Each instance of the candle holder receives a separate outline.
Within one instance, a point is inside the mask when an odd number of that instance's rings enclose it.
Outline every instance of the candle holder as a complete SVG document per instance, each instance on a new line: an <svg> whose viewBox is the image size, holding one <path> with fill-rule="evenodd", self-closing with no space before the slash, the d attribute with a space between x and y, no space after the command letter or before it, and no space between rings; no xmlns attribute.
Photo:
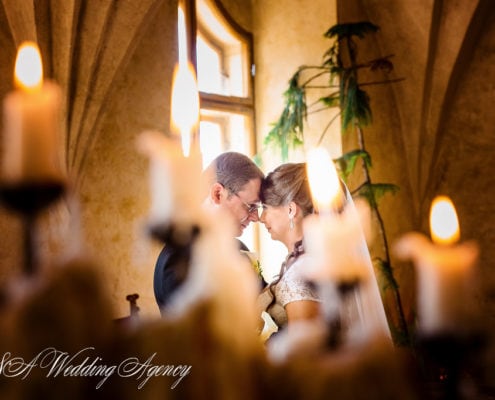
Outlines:
<svg viewBox="0 0 495 400"><path fill-rule="evenodd" d="M461 384L463 380L463 373L467 371L471 365L471 361L483 346L485 336L477 332L447 332L429 333L419 332L415 337L415 345L422 360L422 373L425 385L425 391L434 399L457 400L463 398L461 391Z"/></svg>
<svg viewBox="0 0 495 400"><path fill-rule="evenodd" d="M177 280L182 283L188 275L191 262L192 249L194 242L201 232L200 226L195 224L188 226L183 224L171 223L172 224L151 225L149 229L149 233L153 238L158 240L163 243L168 251L167 256L162 259L165 268L173 270ZM163 257L161 253L158 261Z"/></svg>
<svg viewBox="0 0 495 400"><path fill-rule="evenodd" d="M138 305L137 304L137 299L139 298L139 294L135 293L136 294L131 294L126 296L126 300L129 302L130 308L130 317L136 319L139 317L139 313L140 309Z"/></svg>
<svg viewBox="0 0 495 400"><path fill-rule="evenodd" d="M348 327L343 316L343 311L347 302L348 302L352 295L360 287L360 282L357 278L354 280L335 282L328 282L324 285L320 285L320 294L324 294L322 296L324 311L326 317L328 329L327 344L330 349L334 350L342 346L345 342Z"/></svg>
<svg viewBox="0 0 495 400"><path fill-rule="evenodd" d="M22 216L24 229L24 273L29 276L34 274L37 270L38 264L36 253L36 247L34 242L36 217L45 209L61 197L65 190L65 182L53 180L54 181L3 183L0 184L0 200L5 206L5 207Z"/></svg>
<svg viewBox="0 0 495 400"><path fill-rule="evenodd" d="M196 238L200 233L200 229L199 225L194 224L188 227L174 223L167 224L149 224L149 235L155 239L165 244L180 247L186 247L193 243Z"/></svg>

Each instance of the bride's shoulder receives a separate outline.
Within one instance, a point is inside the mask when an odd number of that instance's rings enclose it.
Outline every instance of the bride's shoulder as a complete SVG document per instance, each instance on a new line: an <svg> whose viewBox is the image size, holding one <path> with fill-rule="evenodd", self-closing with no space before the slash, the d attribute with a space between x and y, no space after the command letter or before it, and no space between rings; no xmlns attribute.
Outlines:
<svg viewBox="0 0 495 400"><path fill-rule="evenodd" d="M311 257L309 255L305 254L301 254L292 264L286 273L292 276L298 276L303 273L311 261Z"/></svg>

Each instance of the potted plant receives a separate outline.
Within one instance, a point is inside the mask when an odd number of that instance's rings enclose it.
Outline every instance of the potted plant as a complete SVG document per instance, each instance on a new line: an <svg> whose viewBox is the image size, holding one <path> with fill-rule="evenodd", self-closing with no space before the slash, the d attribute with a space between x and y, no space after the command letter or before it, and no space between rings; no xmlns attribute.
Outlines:
<svg viewBox="0 0 495 400"><path fill-rule="evenodd" d="M377 224L377 230L383 251L382 256L373 258L375 266L381 273L382 290L392 290L395 311L397 315L393 319L397 323L389 323L395 343L401 345L410 344L410 339L403 309L398 285L394 275L390 259L389 247L384 222L378 207L379 200L387 193L396 193L399 189L395 184L374 182L370 174L372 159L365 145L365 134L364 128L372 122L372 114L369 94L363 89L367 86L389 84L402 79L388 79L370 82L361 82L359 73L364 70L372 72L381 71L389 74L393 69L390 55L363 62L358 61L358 48L356 39L362 39L367 35L377 32L380 28L368 21L354 23L338 24L333 26L325 33L325 37L333 40L331 47L325 52L322 64L313 66L303 65L298 68L294 75L290 78L288 88L284 93L285 103L284 109L265 139L264 144L275 146L280 149L283 161L288 159L289 148L303 145L305 123L309 114L331 108L337 108L340 118L342 135L354 135L358 146L335 160L336 165L343 180L347 183L351 176L360 172L360 182L355 188L349 188L353 197L361 197L366 199L370 206L373 217ZM313 104L307 104L307 94L311 89L323 89L319 82L323 78L326 83L323 88L328 93ZM321 143L330 125L337 121L337 117L332 117L321 133L318 144Z"/></svg>

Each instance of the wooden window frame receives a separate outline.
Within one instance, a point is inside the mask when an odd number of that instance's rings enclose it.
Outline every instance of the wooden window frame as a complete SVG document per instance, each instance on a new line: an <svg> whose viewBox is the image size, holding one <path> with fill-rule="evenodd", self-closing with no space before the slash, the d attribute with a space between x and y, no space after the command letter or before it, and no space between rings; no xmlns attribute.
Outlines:
<svg viewBox="0 0 495 400"><path fill-rule="evenodd" d="M252 134L250 138L250 146L255 153L256 147L256 138L255 121L254 98L253 56L253 38L252 34L241 27L228 13L220 1L216 0L210 0L230 26L242 39L247 49L245 54L247 58L246 64L248 69L246 76L247 82L247 97L227 96L203 92L199 91L200 103L200 108L242 114L248 117L251 121L251 128ZM196 34L198 27L196 9L196 0L179 0L184 10L186 26L188 47L188 54L191 62L197 71ZM204 30L199 30L207 39L209 36Z"/></svg>

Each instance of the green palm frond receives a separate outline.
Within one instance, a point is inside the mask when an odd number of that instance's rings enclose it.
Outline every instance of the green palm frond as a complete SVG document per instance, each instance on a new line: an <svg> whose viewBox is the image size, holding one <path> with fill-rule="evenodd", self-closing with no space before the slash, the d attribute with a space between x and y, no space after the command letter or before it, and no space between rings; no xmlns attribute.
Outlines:
<svg viewBox="0 0 495 400"><path fill-rule="evenodd" d="M326 108L332 108L339 107L340 105L340 97L339 92L335 92L327 96L321 97L319 98L319 102L323 104Z"/></svg>
<svg viewBox="0 0 495 400"><path fill-rule="evenodd" d="M368 34L377 32L380 28L378 26L368 21L362 21L354 23L339 24L335 25L328 30L324 35L325 37L330 38L335 38L339 40L343 38L351 38L355 36L362 39Z"/></svg>
<svg viewBox="0 0 495 400"><path fill-rule="evenodd" d="M354 170L358 160L361 159L369 169L371 166L371 158L368 152L364 150L358 149L351 151L344 154L340 157L333 161L338 165L341 176L344 181L347 181L348 178Z"/></svg>
<svg viewBox="0 0 495 400"><path fill-rule="evenodd" d="M383 284L381 288L383 292L389 289L398 290L399 286L394 276L392 267L390 263L385 260L378 257L373 260L376 267L381 274L385 279L381 281Z"/></svg>
<svg viewBox="0 0 495 400"><path fill-rule="evenodd" d="M342 78L343 91L344 95L341 96L342 118L342 131L345 133L352 124L355 124L362 127L370 124L372 120L372 115L369 95L363 90L359 86L354 74L346 74L346 76Z"/></svg>
<svg viewBox="0 0 495 400"><path fill-rule="evenodd" d="M307 115L306 93L304 88L299 86L299 81L300 69L290 78L288 89L284 92L285 102L285 106L278 120L272 125L272 129L269 132L264 141L265 145L271 145L280 148L282 160L286 161L288 158L289 147L296 147L302 145L304 139L303 137L304 121Z"/></svg>
<svg viewBox="0 0 495 400"><path fill-rule="evenodd" d="M398 192L399 188L397 185L385 183L377 183L365 182L355 191L352 193L357 196L365 199L372 208L378 208L378 200L386 194L389 193L394 194Z"/></svg>

